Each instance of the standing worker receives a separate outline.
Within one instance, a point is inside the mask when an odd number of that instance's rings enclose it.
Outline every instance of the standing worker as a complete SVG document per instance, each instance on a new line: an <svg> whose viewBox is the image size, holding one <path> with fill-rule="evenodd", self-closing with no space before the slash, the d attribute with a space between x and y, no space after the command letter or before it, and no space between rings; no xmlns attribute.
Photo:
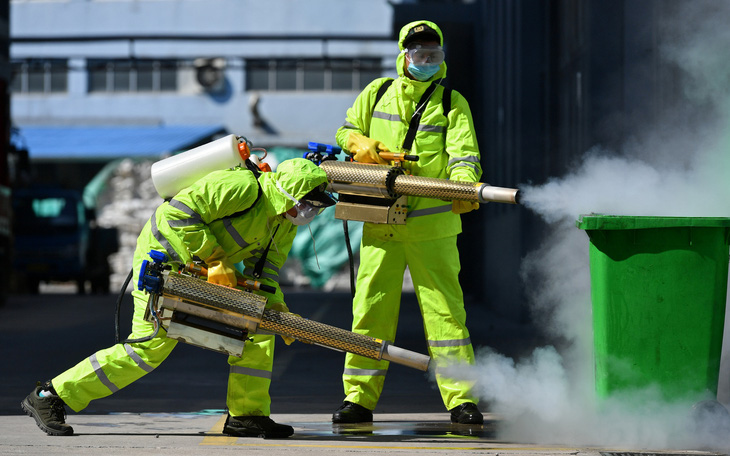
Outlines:
<svg viewBox="0 0 730 456"><path fill-rule="evenodd" d="M468 102L457 92L446 89L439 84L446 75L442 32L435 23L421 20L406 24L399 33L400 54L397 59L398 79L380 78L370 83L359 95L347 114L346 121L336 134L337 143L358 162L387 164L378 154L383 151L402 152L419 156L417 162L403 162L403 167L414 175L477 183L481 175L480 156ZM353 304L352 331L388 341L395 341L404 271L409 267L422 315L430 354L435 363L453 361L474 363L474 354L466 324L463 296L458 277L460 269L457 236L461 231L461 214L478 208L478 203L459 201L448 203L439 200L419 197L408 197L408 221L403 225L365 223L361 242L360 261ZM333 414L332 423L370 422L382 391L389 362L370 359L347 353L343 376L346 400ZM483 418L470 391L471 383L443 377L437 373L436 380L445 406L451 413L451 422L463 424L483 424Z"/></svg>
<svg viewBox="0 0 730 456"><path fill-rule="evenodd" d="M210 173L159 206L139 235L133 261L133 276L136 282L143 260L150 260L148 253L152 250L165 251L174 270L196 258L203 259L208 269L208 282L235 288L237 280L234 264L244 261L244 277L257 280L276 289L274 294L268 296L267 308L288 312L282 292L276 280L291 248L298 226L306 224L324 208L335 203L324 191L327 182L325 172L306 159L293 159L282 162L276 172L259 173L256 168L238 167ZM139 379L159 366L177 344L177 340L167 338L164 328L154 337L154 324L144 319L149 297L145 292L135 289L132 333L129 340L97 352L44 384L39 384L22 402L22 408L35 419L39 427L49 435L73 435L73 428L65 423L65 404L78 413L92 400L106 397ZM270 438L283 438L294 434L291 426L279 424L270 419L270 386L273 362L274 335L255 335L246 342L242 358L228 357L230 368L227 397L228 414L223 433L234 436L260 436Z"/></svg>

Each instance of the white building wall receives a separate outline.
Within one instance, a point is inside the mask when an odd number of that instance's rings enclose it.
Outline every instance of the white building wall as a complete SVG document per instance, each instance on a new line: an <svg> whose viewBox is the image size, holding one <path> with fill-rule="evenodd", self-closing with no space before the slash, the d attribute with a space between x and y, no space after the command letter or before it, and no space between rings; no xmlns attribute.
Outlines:
<svg viewBox="0 0 730 456"><path fill-rule="evenodd" d="M222 124L229 132L246 136L256 145L267 147L274 145L306 146L307 141L333 142L336 129L342 124L347 109L359 91L265 91L254 94L245 92L245 58L339 57L344 58L371 57L382 58L385 67L394 69L382 75L395 76L396 41L390 39L393 11L386 0L58 0L13 0L11 4L11 58L69 58L68 93L13 96L11 109L14 125L177 124ZM128 58L132 57L187 59L221 57L226 60L225 75L229 88L225 93L207 94L195 81L193 69L181 76L178 93L87 93L86 58ZM255 128L249 105L253 96L259 96L259 111L270 127L268 131Z"/></svg>

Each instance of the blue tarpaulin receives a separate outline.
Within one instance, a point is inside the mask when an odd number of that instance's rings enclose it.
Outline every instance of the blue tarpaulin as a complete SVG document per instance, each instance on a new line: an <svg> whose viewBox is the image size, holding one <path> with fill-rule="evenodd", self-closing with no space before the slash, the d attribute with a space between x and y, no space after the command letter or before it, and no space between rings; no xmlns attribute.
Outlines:
<svg viewBox="0 0 730 456"><path fill-rule="evenodd" d="M28 149L30 159L114 159L124 157L155 157L188 149L198 144L210 141L217 135L225 133L225 127L218 125L191 126L187 125L156 125L154 126L30 126L20 127L14 139L20 147Z"/></svg>

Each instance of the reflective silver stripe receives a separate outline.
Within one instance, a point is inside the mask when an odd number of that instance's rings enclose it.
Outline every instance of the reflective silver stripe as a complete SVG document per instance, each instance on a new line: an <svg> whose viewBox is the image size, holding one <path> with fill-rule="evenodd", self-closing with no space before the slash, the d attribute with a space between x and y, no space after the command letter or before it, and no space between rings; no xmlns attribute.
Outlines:
<svg viewBox="0 0 730 456"><path fill-rule="evenodd" d="M391 114L380 111L374 111L372 117L387 121L394 122L401 122L401 117L397 114ZM443 133L444 127L439 125L419 124L416 131L432 132L437 133Z"/></svg>
<svg viewBox="0 0 730 456"><path fill-rule="evenodd" d="M480 161L479 157L469 155L471 156L466 156L453 158L448 161L447 167L452 169L465 166L477 171L477 166L479 165Z"/></svg>
<svg viewBox="0 0 730 456"><path fill-rule="evenodd" d="M187 214L192 218L197 218L202 221L201 216L185 204L172 198L169 202L169 205Z"/></svg>
<svg viewBox="0 0 730 456"><path fill-rule="evenodd" d="M274 274L266 272L262 272L261 278L268 278L277 281L279 277L278 278L278 273ZM246 267L243 274L247 276L253 277L254 268L252 267Z"/></svg>
<svg viewBox="0 0 730 456"><path fill-rule="evenodd" d="M180 257L166 238L159 231L156 222L156 211L152 216L150 220L151 231L156 240L160 243L166 251L169 257L174 261L178 262L182 262Z"/></svg>
<svg viewBox="0 0 730 456"><path fill-rule="evenodd" d="M456 163L461 162L466 162L479 163L480 161L478 157L471 155L466 156L451 158L446 166L450 166Z"/></svg>
<svg viewBox="0 0 730 456"><path fill-rule="evenodd" d="M433 125L423 124L419 124L417 130L420 131L430 132L441 133L445 130L443 126Z"/></svg>
<svg viewBox="0 0 730 456"><path fill-rule="evenodd" d="M446 205L444 206L440 206L429 208L416 210L408 212L407 217L408 218L437 214L447 212L451 210L452 206L450 205Z"/></svg>
<svg viewBox="0 0 730 456"><path fill-rule="evenodd" d="M264 267L266 267L270 269L278 275L279 271L280 273L280 268L277 267L267 259L264 264ZM254 256L247 260L248 261L252 261L254 265L257 263L260 258L261 257ZM251 269L253 269L254 266L245 265L246 269L246 270Z"/></svg>
<svg viewBox="0 0 730 456"><path fill-rule="evenodd" d="M345 121L342 126L345 128L350 129L357 129L357 127L356 126L352 124L347 121Z"/></svg>
<svg viewBox="0 0 730 456"><path fill-rule="evenodd" d="M477 170L477 166L473 164L460 162L456 164L451 168L452 170L459 167L469 167L474 170L476 171Z"/></svg>
<svg viewBox="0 0 730 456"><path fill-rule="evenodd" d="M344 375L363 376L385 376L387 372L387 369L359 369L345 368L343 372Z"/></svg>
<svg viewBox="0 0 730 456"><path fill-rule="evenodd" d="M400 122L401 120L400 116L397 114L390 114L380 111L374 111L372 117L372 118L376 118L388 121L396 122Z"/></svg>
<svg viewBox="0 0 730 456"><path fill-rule="evenodd" d="M169 200L169 205L185 213L191 217L187 219L175 220L171 220L167 222L172 228L188 226L203 223L201 216L187 206L183 203L174 199Z"/></svg>
<svg viewBox="0 0 730 456"><path fill-rule="evenodd" d="M233 227L232 222L230 218L223 219L223 224L226 230L229 234L240 247L244 248L251 244L245 242L240 233Z"/></svg>
<svg viewBox="0 0 730 456"><path fill-rule="evenodd" d="M195 225L200 223L200 220L196 220L191 218L187 219L179 220L168 220L169 227L176 228L188 226Z"/></svg>
<svg viewBox="0 0 730 456"><path fill-rule="evenodd" d="M125 350L129 356L137 365L139 367L143 370L148 373L152 372L155 368L145 363L142 359L134 350L130 345L124 343Z"/></svg>
<svg viewBox="0 0 730 456"><path fill-rule="evenodd" d="M466 339L446 340L440 340L438 341L428 340L428 345L431 347L448 347L463 346L467 346L471 344L470 338L464 338Z"/></svg>
<svg viewBox="0 0 730 456"><path fill-rule="evenodd" d="M238 366L231 366L230 373L235 374L246 375L254 377L262 378L271 380L273 374L269 371Z"/></svg>
<svg viewBox="0 0 730 456"><path fill-rule="evenodd" d="M97 377L112 393L119 391L119 388L111 382L102 369L95 353L89 357L90 361Z"/></svg>

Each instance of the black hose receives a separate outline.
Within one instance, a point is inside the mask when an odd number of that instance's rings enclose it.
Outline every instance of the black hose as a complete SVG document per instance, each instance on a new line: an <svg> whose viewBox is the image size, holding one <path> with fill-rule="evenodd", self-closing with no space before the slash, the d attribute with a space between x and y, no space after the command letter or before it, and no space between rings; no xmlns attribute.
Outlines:
<svg viewBox="0 0 730 456"><path fill-rule="evenodd" d="M351 293L354 300L355 294L355 285L354 264L354 260L350 240L348 227L347 220L343 220L343 224L345 239L346 246L348 253L350 272L350 281Z"/></svg>
<svg viewBox="0 0 730 456"><path fill-rule="evenodd" d="M139 343L148 341L154 339L158 335L161 324L160 319L158 313L154 310L156 299L157 298L151 297L149 301L149 305L150 313L154 319L154 330L152 334L148 336L136 339L126 339L123 343Z"/></svg>
<svg viewBox="0 0 730 456"><path fill-rule="evenodd" d="M120 332L119 325L121 304L124 294L133 275L133 269L131 269L124 283L121 288L119 295L116 302L115 319L115 344L120 343Z"/></svg>

